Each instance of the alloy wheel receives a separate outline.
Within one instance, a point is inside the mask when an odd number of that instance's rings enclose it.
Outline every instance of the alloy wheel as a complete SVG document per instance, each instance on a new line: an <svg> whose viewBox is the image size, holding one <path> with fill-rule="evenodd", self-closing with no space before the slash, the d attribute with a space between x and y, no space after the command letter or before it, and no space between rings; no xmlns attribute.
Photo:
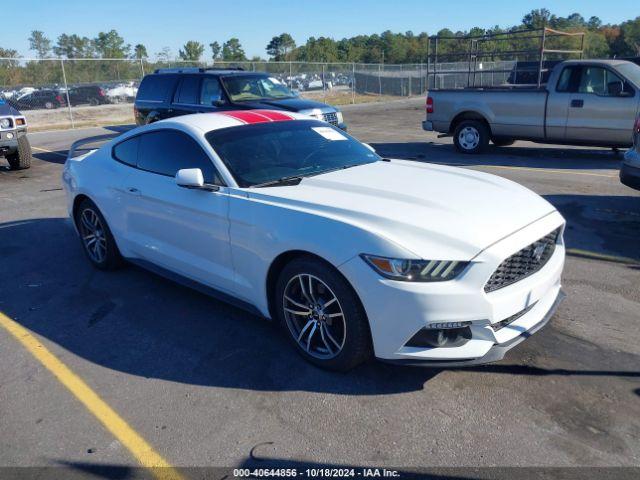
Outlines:
<svg viewBox="0 0 640 480"><path fill-rule="evenodd" d="M304 273L296 275L290 279L285 288L282 300L286 323L294 339L302 349L313 357L324 360L336 357L343 349L346 338L346 322L344 313L337 297L327 284L314 275Z"/></svg>
<svg viewBox="0 0 640 480"><path fill-rule="evenodd" d="M80 218L80 231L83 243L89 256L94 262L99 263L104 262L107 256L107 242L105 230L99 217L94 210L87 208L82 211Z"/></svg>

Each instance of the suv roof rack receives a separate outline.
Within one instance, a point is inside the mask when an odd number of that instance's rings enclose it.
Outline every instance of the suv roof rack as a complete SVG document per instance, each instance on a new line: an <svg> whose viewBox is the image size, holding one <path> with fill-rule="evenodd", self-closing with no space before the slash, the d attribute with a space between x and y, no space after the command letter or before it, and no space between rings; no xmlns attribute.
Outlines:
<svg viewBox="0 0 640 480"><path fill-rule="evenodd" d="M243 67L209 67L205 68L195 67L178 67L176 68L160 68L155 70L154 73L158 74L179 73L203 73L209 71L244 71Z"/></svg>

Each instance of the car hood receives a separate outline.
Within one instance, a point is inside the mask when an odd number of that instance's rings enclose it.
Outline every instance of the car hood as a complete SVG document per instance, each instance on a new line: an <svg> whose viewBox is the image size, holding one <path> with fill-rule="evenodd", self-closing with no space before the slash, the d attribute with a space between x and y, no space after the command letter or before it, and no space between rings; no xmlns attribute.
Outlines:
<svg viewBox="0 0 640 480"><path fill-rule="evenodd" d="M10 115L15 116L20 115L20 113L17 109L12 106L8 100L3 100L5 99L0 98L0 115Z"/></svg>
<svg viewBox="0 0 640 480"><path fill-rule="evenodd" d="M417 162L394 160L390 162L381 161L303 179L299 185L261 188L249 191L250 197L286 207L308 211L354 225L392 241L424 259L444 259L469 260L489 246L554 211L554 207L540 196L515 182L496 176L471 170Z"/></svg>
<svg viewBox="0 0 640 480"><path fill-rule="evenodd" d="M234 102L238 105L241 105L246 108L255 109L279 109L296 112L313 109L319 109L335 111L335 109L323 103L300 98L291 98L287 99L253 101L243 102Z"/></svg>

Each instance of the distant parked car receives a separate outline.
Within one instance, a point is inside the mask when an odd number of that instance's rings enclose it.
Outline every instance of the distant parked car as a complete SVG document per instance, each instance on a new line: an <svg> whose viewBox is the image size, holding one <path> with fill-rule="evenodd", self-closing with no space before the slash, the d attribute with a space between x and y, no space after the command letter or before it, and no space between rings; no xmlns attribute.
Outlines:
<svg viewBox="0 0 640 480"><path fill-rule="evenodd" d="M53 109L67 106L64 97L58 91L49 89L44 89L42 90L38 90L20 97L12 102L17 108L22 110L31 109L38 109L42 108L47 109Z"/></svg>
<svg viewBox="0 0 640 480"><path fill-rule="evenodd" d="M135 99L138 89L134 82L129 82L111 86L107 88L105 94L111 103L133 103Z"/></svg>
<svg viewBox="0 0 640 480"><path fill-rule="evenodd" d="M626 152L620 171L620 179L623 184L635 189L640 190L640 113L639 113L634 126L634 146Z"/></svg>
<svg viewBox="0 0 640 480"><path fill-rule="evenodd" d="M99 105L109 103L109 100L104 91L100 86L96 85L85 85L87 86L71 87L68 92L69 101L72 106L84 104L95 105Z"/></svg>
<svg viewBox="0 0 640 480"><path fill-rule="evenodd" d="M135 102L134 113L137 125L141 125L172 117L194 113L221 112L228 110L277 109L285 111L301 113L329 123L341 129L346 130L341 112L335 107L319 102L298 97L284 82L269 74L232 69L174 68L172 69L160 69L144 77L140 85Z"/></svg>

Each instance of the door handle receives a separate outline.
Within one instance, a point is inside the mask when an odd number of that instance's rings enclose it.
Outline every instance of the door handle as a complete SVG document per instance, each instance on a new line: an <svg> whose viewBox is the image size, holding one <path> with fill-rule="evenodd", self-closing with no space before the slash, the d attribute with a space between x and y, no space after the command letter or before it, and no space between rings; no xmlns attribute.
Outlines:
<svg viewBox="0 0 640 480"><path fill-rule="evenodd" d="M584 100L582 99L573 99L570 104L572 108L583 108L584 104Z"/></svg>
<svg viewBox="0 0 640 480"><path fill-rule="evenodd" d="M140 190L134 187L128 187L127 190L128 193L135 195L139 195L141 194Z"/></svg>

